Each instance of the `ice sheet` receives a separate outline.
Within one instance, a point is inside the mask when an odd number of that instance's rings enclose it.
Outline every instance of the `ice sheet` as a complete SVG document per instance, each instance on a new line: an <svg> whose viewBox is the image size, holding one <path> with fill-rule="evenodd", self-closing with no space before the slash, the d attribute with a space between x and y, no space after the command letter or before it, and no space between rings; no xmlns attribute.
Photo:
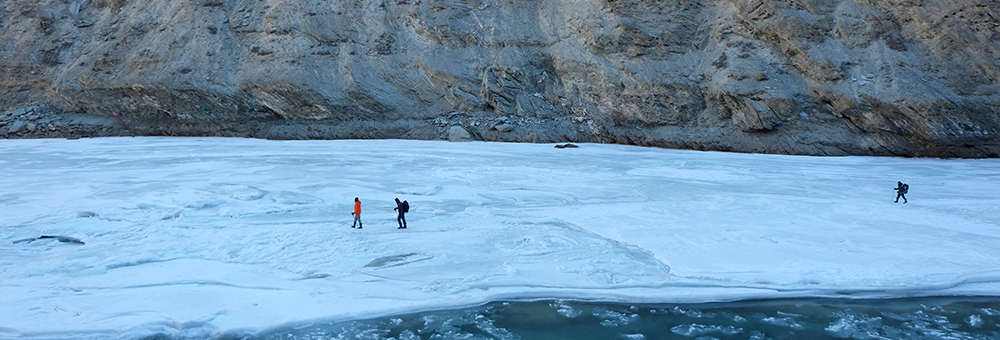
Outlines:
<svg viewBox="0 0 1000 340"><path fill-rule="evenodd" d="M415 141L276 141L212 138L111 138L73 140L3 140L0 148L0 338L127 338L157 335L203 337L234 330L254 330L313 320L348 320L423 310L470 306L497 299L568 299L650 302L694 302L779 297L846 297L869 298L936 295L1000 295L1000 161L845 157L826 158L685 151L584 143L575 149L557 149L549 144L463 143ZM407 230L397 229L393 198L410 201ZM350 228L354 196L363 201L363 230ZM910 183L909 203L892 203L896 180ZM44 235L68 236L83 241L83 245L48 239L13 243Z"/></svg>

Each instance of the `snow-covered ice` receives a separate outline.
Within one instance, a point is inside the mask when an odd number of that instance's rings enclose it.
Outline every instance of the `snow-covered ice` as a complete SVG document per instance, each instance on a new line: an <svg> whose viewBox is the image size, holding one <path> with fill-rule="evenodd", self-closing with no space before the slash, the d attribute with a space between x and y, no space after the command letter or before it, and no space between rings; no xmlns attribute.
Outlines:
<svg viewBox="0 0 1000 340"><path fill-rule="evenodd" d="M0 339L67 338L136 338L153 334L197 337L320 321L361 319L416 311L462 307L503 299L558 299L639 302L690 302L769 298L820 297L875 298L950 295L1000 296L1000 160L963 160L757 155L671 150L586 143L575 149L555 149L552 144L460 143L416 141L276 141L212 138L110 138L74 140L0 140ZM393 198L409 200L408 230L397 230ZM350 228L354 196L363 201L363 230ZM689 325L673 330L679 334L725 334L732 331ZM896 180L910 184L907 204L892 202ZM67 236L86 243L80 245L40 236ZM776 316L773 323L795 325L784 316ZM628 323L631 316L622 314L613 321Z"/></svg>

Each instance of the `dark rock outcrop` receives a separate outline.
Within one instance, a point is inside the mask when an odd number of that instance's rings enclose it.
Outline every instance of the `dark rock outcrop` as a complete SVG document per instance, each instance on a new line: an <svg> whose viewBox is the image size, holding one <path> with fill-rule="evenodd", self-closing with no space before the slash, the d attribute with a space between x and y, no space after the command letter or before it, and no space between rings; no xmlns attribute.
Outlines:
<svg viewBox="0 0 1000 340"><path fill-rule="evenodd" d="M15 138L159 135L235 136L280 139L352 138L447 139L457 126L475 140L527 142L596 142L721 151L823 155L881 155L945 157L1000 157L1000 2L993 0L794 1L732 0L586 0L582 1L462 0L308 1L249 0L155 1L104 0L34 1L11 0L0 5L0 137Z"/></svg>

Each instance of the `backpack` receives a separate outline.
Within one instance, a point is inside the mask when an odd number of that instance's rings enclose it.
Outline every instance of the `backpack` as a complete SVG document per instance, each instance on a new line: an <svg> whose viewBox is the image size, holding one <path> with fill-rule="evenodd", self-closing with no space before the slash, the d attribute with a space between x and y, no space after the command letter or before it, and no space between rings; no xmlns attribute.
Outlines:
<svg viewBox="0 0 1000 340"><path fill-rule="evenodd" d="M405 200L404 200L401 205L403 214L404 213L407 213L409 210L409 205L407 201Z"/></svg>
<svg viewBox="0 0 1000 340"><path fill-rule="evenodd" d="M904 183L901 188L901 190L903 194L907 194L908 192L908 184L906 184Z"/></svg>

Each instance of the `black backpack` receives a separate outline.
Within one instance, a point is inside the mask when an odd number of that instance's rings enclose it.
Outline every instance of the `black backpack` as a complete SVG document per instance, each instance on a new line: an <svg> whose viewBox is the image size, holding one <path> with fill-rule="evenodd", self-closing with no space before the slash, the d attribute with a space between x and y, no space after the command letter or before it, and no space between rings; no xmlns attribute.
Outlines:
<svg viewBox="0 0 1000 340"><path fill-rule="evenodd" d="M906 183L902 184L901 190L903 194L907 194L908 192L908 184L904 184Z"/></svg>
<svg viewBox="0 0 1000 340"><path fill-rule="evenodd" d="M407 213L409 210L409 205L407 201L405 200L404 200L401 205L403 214L404 213Z"/></svg>

